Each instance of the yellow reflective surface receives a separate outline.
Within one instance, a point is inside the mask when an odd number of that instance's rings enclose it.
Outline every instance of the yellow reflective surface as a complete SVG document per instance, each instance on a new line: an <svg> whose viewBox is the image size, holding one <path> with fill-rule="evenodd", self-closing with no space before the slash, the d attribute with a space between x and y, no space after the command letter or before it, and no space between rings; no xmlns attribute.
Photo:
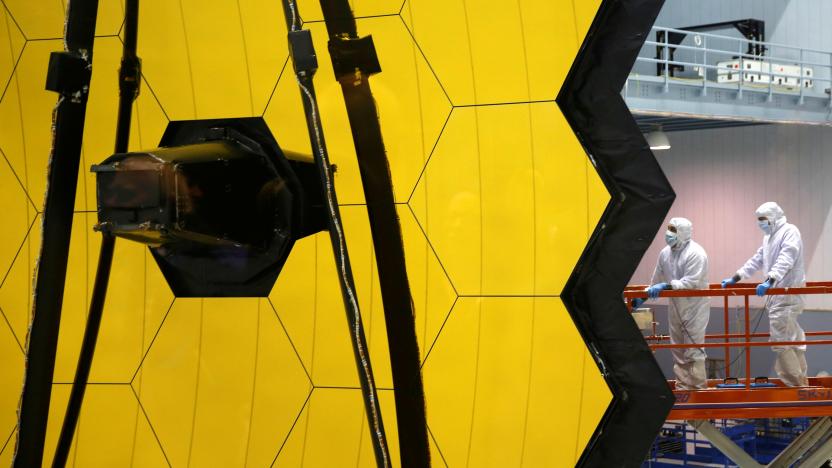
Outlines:
<svg viewBox="0 0 832 468"><path fill-rule="evenodd" d="M13 431L7 438L3 443L5 444L1 450L0 448L0 465L5 466L11 466L13 461L14 445L13 440L16 435L16 431Z"/></svg>
<svg viewBox="0 0 832 468"><path fill-rule="evenodd" d="M328 233L320 233L297 243L270 297L315 385L330 387L359 387L351 343L346 326L346 319ZM407 206L401 204L399 211L415 313L417 336L423 356L433 343L456 298L453 288ZM385 320L366 210L357 206L345 206L341 209L364 325L377 385L382 388L393 388L385 325Z"/></svg>
<svg viewBox="0 0 832 468"><path fill-rule="evenodd" d="M510 7L496 2L354 0L360 33L373 35L383 72L371 78L388 156L401 225L424 374L433 466L569 466L577 459L610 401L610 394L558 297L609 197L553 100L600 2L524 0ZM323 232L298 241L268 299L175 299L145 247L119 239L101 334L78 433L70 458L72 466L375 466L329 236ZM268 0L142 0L139 47L145 72L131 131L131 149L156 147L169 119L264 116L279 144L286 150L310 153L299 93L288 60L281 3ZM62 47L58 38L62 28L62 1L5 0L9 13L0 8L0 80L6 89L0 101L0 207L4 225L0 241L0 466L10 463L35 267L40 241L40 219L50 145L51 112L57 96L42 89L49 53ZM111 155L115 128L121 1L102 1L71 247L47 446L51 458L79 349L101 240L91 229L95 221L95 180L88 167ZM339 84L334 81L323 23L309 22L321 66L315 79L327 145L337 169L336 186L394 467L399 465L395 410L384 313L358 166ZM320 10L312 0L299 3L304 20L320 20Z"/></svg>
<svg viewBox="0 0 832 468"><path fill-rule="evenodd" d="M135 243L117 242L116 252L117 267L113 269L99 337L90 377L90 382L111 383L130 382L152 338L172 303L173 295L146 249ZM82 338L97 261L100 239L92 230L97 215L90 213L76 213L74 221L68 268L68 280L64 295L59 346L54 381L63 383L72 381ZM16 339L21 345L25 344L32 303L32 279L40 246L40 216L32 228L0 290L0 306Z"/></svg>
<svg viewBox="0 0 832 468"><path fill-rule="evenodd" d="M590 21L601 0L565 0L555 1L523 0L505 4L496 2L488 5L462 0L406 0L401 15L429 60L455 105L519 102L554 99L573 61Z"/></svg>
<svg viewBox="0 0 832 468"><path fill-rule="evenodd" d="M554 102L458 108L454 110L419 183L410 204L460 294L466 295L558 295L584 247L589 225L594 227L599 213L589 211L589 177L596 177L583 151Z"/></svg>
<svg viewBox="0 0 832 468"><path fill-rule="evenodd" d="M583 384L580 378L588 354L577 331L563 326L559 319L566 311L558 298L460 298L424 368L431 430L449 466L499 467L504 466L567 466L574 463L586 442L574 428L597 423L597 414L584 414L582 404Z"/></svg>
<svg viewBox="0 0 832 468"><path fill-rule="evenodd" d="M19 397L19 383L23 380L24 362L24 354L20 345L7 327L0 327L0 355L3 363L0 367L0 378L3 384L0 388L0 444L5 445L17 423L16 410Z"/></svg>
<svg viewBox="0 0 832 468"><path fill-rule="evenodd" d="M147 420L135 395L127 385L91 384L87 389L82 410L79 419L74 443L69 453L67 465L72 467L107 466L127 466L150 467L166 466L165 455L157 443L152 429ZM70 390L70 385L55 385L52 392L53 404L50 408L50 418L46 441L45 459L50 460L53 456Z"/></svg>
<svg viewBox="0 0 832 468"><path fill-rule="evenodd" d="M180 299L176 301L132 385L166 448L169 461L176 466L266 466L273 460L309 395L311 383L273 309L265 299L247 298L243 299Z"/></svg>
<svg viewBox="0 0 832 468"><path fill-rule="evenodd" d="M250 116L262 114L279 75L288 57L285 22L279 2L268 0L142 0L138 21L143 29L139 35L138 54L143 59L143 73L171 120Z"/></svg>
<svg viewBox="0 0 832 468"><path fill-rule="evenodd" d="M4 0L4 4L27 39L31 40L54 39L59 39L63 38L67 0ZM110 36L118 34L123 21L124 11L123 0L99 0L98 13L96 24L96 36Z"/></svg>
<svg viewBox="0 0 832 468"><path fill-rule="evenodd" d="M357 20L358 27L363 34L372 34L383 72L371 78L389 162L397 202L406 202L409 198L451 110L450 103L427 63L399 16ZM319 69L314 80L323 118L323 128L332 163L337 166L338 196L341 204L365 203L348 119L341 95L341 87L335 80L330 60L319 52ZM311 150L304 119L300 91L291 73L291 64L277 86L264 116L282 148L308 154ZM327 50L326 27L321 23L307 24L312 33L317 52Z"/></svg>
<svg viewBox="0 0 832 468"><path fill-rule="evenodd" d="M294 429L277 457L275 466L298 467L350 466L366 467L370 468L376 466L374 455L368 432L361 393L356 389L315 388L312 393L309 401L297 421ZM391 421L395 421L395 406L392 392L381 390L379 394L380 406L387 419L392 414ZM395 428L385 419L389 446L392 453L398 453L398 444ZM389 466L400 466L399 461L393 458Z"/></svg>
<svg viewBox="0 0 832 468"><path fill-rule="evenodd" d="M15 175L26 190L35 207L42 208L46 185L46 172L51 144L51 119L57 95L43 89L50 52L62 50L62 40L28 41L17 63L17 67L0 102L0 119L4 127L0 135L0 146ZM117 107L118 87L116 71L120 62L122 43L117 37L102 37L95 40L93 75L85 127L81 169L79 175L75 206L78 211L95 210L95 179L88 169L92 165L100 162L113 153L116 123L114 112ZM144 86L134 106L134 119L131 131L131 149L156 147L168 121L151 92Z"/></svg>
<svg viewBox="0 0 832 468"><path fill-rule="evenodd" d="M16 26L12 17L8 14L6 9L0 9L0 35L3 39L3 46L0 50L0 83L5 89L11 76L20 53L25 43L25 38L20 30Z"/></svg>

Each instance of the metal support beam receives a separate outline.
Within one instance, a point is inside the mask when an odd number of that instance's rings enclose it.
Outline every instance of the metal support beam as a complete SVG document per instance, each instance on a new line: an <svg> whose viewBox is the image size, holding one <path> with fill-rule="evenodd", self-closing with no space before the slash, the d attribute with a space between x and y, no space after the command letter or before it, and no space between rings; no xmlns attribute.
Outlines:
<svg viewBox="0 0 832 468"><path fill-rule="evenodd" d="M815 421L810 427L799 436L769 464L769 468L787 468L791 466L810 450L814 446L821 441L829 436L829 432L832 427L832 419L825 417ZM832 445L828 444L830 449L832 449ZM815 468L820 465L814 465Z"/></svg>
<svg viewBox="0 0 832 468"><path fill-rule="evenodd" d="M755 460L729 438L720 431L707 420L691 420L687 422L692 426L715 447L721 452L742 468L762 468L764 467Z"/></svg>
<svg viewBox="0 0 832 468"><path fill-rule="evenodd" d="M94 37L99 0L77 0L67 4L64 44L65 51L51 53L45 88L60 95L53 113L52 126L52 147L47 170L47 188L43 207L41 244L34 284L31 319L27 341L25 375L22 395L18 408L18 439L14 461L14 468L42 467L47 428L68 260L86 111L92 70Z"/></svg>
<svg viewBox="0 0 832 468"><path fill-rule="evenodd" d="M799 468L814 468L823 466L828 461L832 460L832 437L830 437L804 461L800 462Z"/></svg>
<svg viewBox="0 0 832 468"><path fill-rule="evenodd" d="M690 420L686 422L692 426L716 448L722 453L742 468L788 468L797 463L799 468L816 468L821 466L832 458L832 418L825 417L815 421L809 428L798 437L768 465L761 465L729 438L707 420ZM808 454L808 458L802 458Z"/></svg>

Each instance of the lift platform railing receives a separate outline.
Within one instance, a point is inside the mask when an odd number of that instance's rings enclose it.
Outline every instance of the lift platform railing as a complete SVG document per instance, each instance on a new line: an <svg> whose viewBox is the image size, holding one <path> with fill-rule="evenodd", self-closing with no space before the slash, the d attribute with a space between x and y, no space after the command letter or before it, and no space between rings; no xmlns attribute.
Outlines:
<svg viewBox="0 0 832 468"><path fill-rule="evenodd" d="M739 283L723 289L720 284L710 284L708 289L692 290L666 290L661 292L659 297L671 298L676 297L722 297L723 301L725 334L706 334L704 343L684 344L686 343L666 344L660 341L669 341L669 336L657 335L655 319L653 323L652 334L644 338L649 341L656 341L660 343L648 343L652 350L663 349L723 348L725 355L725 377L730 377L731 348L743 348L745 352L745 388L749 390L754 379L751 376L751 347L818 345L832 345L832 339L821 339L798 341L754 341L755 338L770 338L770 333L752 333L750 321L750 296L756 296L756 284L746 283ZM808 282L805 287L771 288L766 292L765 296L799 295L832 294L832 282ZM730 333L729 301L730 297L744 297L744 333ZM624 292L624 297L631 306L633 299L647 297L646 290L647 286L628 286ZM832 337L832 331L808 331L804 334L808 337ZM707 340L723 340L718 342L711 342ZM738 339L745 341L730 341Z"/></svg>
<svg viewBox="0 0 832 468"><path fill-rule="evenodd" d="M654 36L662 39L645 41L645 50L656 48L659 52L656 57L641 55L637 57L636 64L645 63L656 66L664 80L665 91L669 88L670 82L699 87L705 95L710 87L736 87L740 99L745 90L767 92L770 101L775 94L797 95L801 105L808 89L805 83L812 82L823 83L811 96L822 97L829 92L829 106L832 107L832 94L828 91L832 86L832 52L702 32L655 26L651 29ZM702 71L700 80L673 79L673 71L677 68L688 68ZM714 70L717 75L721 72L739 74L739 79L734 83L720 83L708 79L708 70ZM688 35L696 39L693 45L672 43L669 39L672 33ZM797 73L779 71L774 68L784 65L800 69ZM739 61L738 68L717 65L728 60ZM675 58L675 52L687 52L692 59ZM754 75L765 79L750 83L744 75ZM788 84L775 84L778 78L789 83L797 82L795 86ZM770 52L757 55L748 50L761 50ZM813 72L809 77L806 72L811 68ZM708 44L718 43L723 45L712 46Z"/></svg>

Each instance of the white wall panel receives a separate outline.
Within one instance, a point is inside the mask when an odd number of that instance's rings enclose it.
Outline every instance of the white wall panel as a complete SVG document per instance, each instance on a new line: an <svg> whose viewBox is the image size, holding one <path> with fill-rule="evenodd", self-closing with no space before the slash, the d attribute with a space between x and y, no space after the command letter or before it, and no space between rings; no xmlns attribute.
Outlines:
<svg viewBox="0 0 832 468"><path fill-rule="evenodd" d="M803 236L808 281L832 281L832 129L823 127L784 125L759 126L669 133L673 149L655 153L677 193L677 198L668 218L676 216L688 217L694 224L694 238L708 250L710 261L710 282L717 282L734 273L761 243L762 233L757 226L754 211L764 201L776 201L783 207L789 220L800 228ZM644 284L648 282L663 242L664 228L657 236L634 276L632 284ZM832 296L808 296L808 308L832 310Z"/></svg>

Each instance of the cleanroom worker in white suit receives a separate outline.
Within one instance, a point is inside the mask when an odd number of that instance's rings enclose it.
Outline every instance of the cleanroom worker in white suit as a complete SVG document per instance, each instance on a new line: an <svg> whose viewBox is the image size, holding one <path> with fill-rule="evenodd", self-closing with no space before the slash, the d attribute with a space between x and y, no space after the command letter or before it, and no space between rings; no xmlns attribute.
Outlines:
<svg viewBox="0 0 832 468"><path fill-rule="evenodd" d="M660 253L648 293L648 298L657 298L662 290L708 289L708 258L704 249L697 243L692 240L692 223L684 218L671 218L665 236L667 245ZM669 300L668 313L671 344L704 344L706 329L710 315L710 302L708 297L674 297ZM672 349L676 382L676 389L685 390L708 388L705 364L706 356L704 348ZM642 302L638 300L633 303L637 306Z"/></svg>
<svg viewBox="0 0 832 468"><path fill-rule="evenodd" d="M765 281L757 286L757 296L763 296L770 287L805 287L804 253L801 234L797 227L788 223L783 211L775 202L768 202L761 205L756 211L758 224L764 233L762 244L757 251L734 276L722 282L723 287L734 284L743 279L748 278L759 270L765 275ZM804 309L803 297L799 295L767 296L766 304L770 325L770 341L805 341L805 334L797 319ZM786 386L807 386L807 365L805 357L806 345L798 346L772 346L776 354L775 370Z"/></svg>

